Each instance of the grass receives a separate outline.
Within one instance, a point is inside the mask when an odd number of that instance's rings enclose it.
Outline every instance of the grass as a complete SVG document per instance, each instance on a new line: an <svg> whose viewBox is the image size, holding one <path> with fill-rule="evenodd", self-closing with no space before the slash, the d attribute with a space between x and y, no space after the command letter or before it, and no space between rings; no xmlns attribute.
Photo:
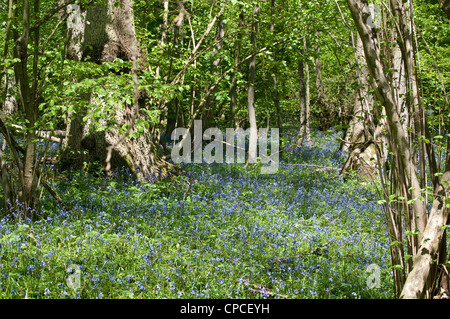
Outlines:
<svg viewBox="0 0 450 319"><path fill-rule="evenodd" d="M317 135L312 145L285 151L277 174L260 176L258 166L246 170L240 164L184 164L191 178L179 177L157 183L140 183L123 172L114 177L98 178L80 171L72 173L68 180L55 182L53 186L75 212L68 212L60 208L49 198L44 197L35 218L16 223L6 216L0 222L0 298L130 298L393 298L388 240L383 215L375 191L356 178L344 180L333 170L324 170L316 166L341 167L344 159L333 137ZM380 266L380 288L371 288L366 284L370 274L366 270L371 263ZM74 290L67 279L77 276L67 271L70 264L80 268L80 287Z"/></svg>

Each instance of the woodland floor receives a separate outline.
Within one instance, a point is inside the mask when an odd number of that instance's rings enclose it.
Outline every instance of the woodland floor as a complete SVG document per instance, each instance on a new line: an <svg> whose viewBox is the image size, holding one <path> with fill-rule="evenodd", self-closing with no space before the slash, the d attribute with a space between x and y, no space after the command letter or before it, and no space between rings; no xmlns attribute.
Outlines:
<svg viewBox="0 0 450 319"><path fill-rule="evenodd" d="M380 198L372 184L354 177L345 180L337 175L346 157L338 151L338 144L333 136L316 133L313 144L285 151L277 175L261 175L258 167L243 168L241 164L184 164L191 177L179 177L157 183L140 183L123 172L114 177L99 177L80 171L67 173L67 180L54 180L53 187L74 211L68 212L60 208L44 193L39 209L32 219L26 218L18 222L5 215L0 221L0 298L122 298L393 298L389 246L383 212L377 202ZM73 264L81 267L80 288L71 290L66 282L69 275L65 268ZM380 286L373 288L367 285L370 274L367 269L373 263L380 268ZM337 168L327 170L321 166Z"/></svg>

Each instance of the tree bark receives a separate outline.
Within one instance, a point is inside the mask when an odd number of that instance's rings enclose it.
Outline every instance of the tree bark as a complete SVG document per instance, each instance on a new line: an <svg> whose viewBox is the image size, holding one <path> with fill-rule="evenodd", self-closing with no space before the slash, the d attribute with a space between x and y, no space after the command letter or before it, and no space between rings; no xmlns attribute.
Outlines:
<svg viewBox="0 0 450 319"><path fill-rule="evenodd" d="M417 228L420 232L419 236L420 240L425 229L427 213L423 202L420 198L421 194L419 181L417 175L417 170L412 159L407 134L403 128L394 98L392 94L392 88L388 79L385 74L387 73L383 66L377 44L376 34L366 22L363 17L369 17L370 15L367 3L363 3L353 0L346 0L363 43L366 60L369 70L374 81L374 85L376 97L384 106L393 140L398 150L399 158L408 181L408 188L411 188L411 199L414 199L413 207L415 216L414 217L415 222Z"/></svg>
<svg viewBox="0 0 450 319"><path fill-rule="evenodd" d="M80 114L75 114L70 123L67 145L62 157L62 161L71 165L80 166L84 162L99 162L103 168L113 169L117 167L128 167L138 178L157 177L165 173L165 166L156 154L156 150L149 131L145 130L143 134L137 137L121 136L116 128L109 128L102 132L91 132L90 126L96 126L89 120L85 123L81 122L82 117L88 114L89 110L83 107ZM132 0L119 0L119 6L114 6L115 0L109 0L106 5L100 4L84 13L84 21L80 22L84 25L83 36L77 36L84 41L79 47L82 52L76 52L75 57L81 57L83 61L89 56L91 61L98 63L111 62L117 58L130 61L135 59L141 63L137 68L142 68L145 61L145 56L140 48L135 33ZM116 111L115 119L120 126L126 123L130 126L127 133L134 133L134 124L136 119L149 120L138 109L144 107L145 96L139 91L132 105L126 105L124 110L119 104ZM100 108L104 107L104 102L102 98L90 93L86 98L90 101L89 106ZM107 119L101 119L100 125L107 125Z"/></svg>
<svg viewBox="0 0 450 319"><path fill-rule="evenodd" d="M25 138L25 153L23 161L23 169L22 192L20 199L24 206L24 211L28 208L33 208L34 204L34 198L33 194L36 172L36 150L34 125L37 119L37 108L35 104L34 97L31 91L29 75L27 70L28 50L28 43L30 35L30 5L28 0L23 1L23 28L22 35L16 41L14 53L14 57L21 60L15 63L15 71L16 83L18 83L21 101L27 122L27 130Z"/></svg>
<svg viewBox="0 0 450 319"><path fill-rule="evenodd" d="M256 54L251 59L249 65L248 90L248 108L250 129L249 144L248 163L256 163L257 145L257 139L258 137L255 108L255 84L256 62ZM257 22L260 6L256 5L253 12L253 18L251 34L250 38L252 47L256 51L257 46L256 39L258 28L258 20Z"/></svg>
<svg viewBox="0 0 450 319"><path fill-rule="evenodd" d="M450 19L450 0L440 0L440 4L443 10L447 15L448 19Z"/></svg>
<svg viewBox="0 0 450 319"><path fill-rule="evenodd" d="M357 33L356 42L354 46L357 86L355 90L353 115L340 150L350 152L348 158L341 171L341 174L355 170L362 176L371 177L378 174L379 170L379 166L383 167L387 158L387 147L388 143L386 134L384 134L386 124L385 120L374 121L375 115L375 111L373 97L370 92L371 87L369 82L370 74L365 59L363 45L360 37Z"/></svg>
<svg viewBox="0 0 450 319"><path fill-rule="evenodd" d="M402 125L399 114L392 91L392 85L386 75L387 73L383 66L377 44L376 32L367 24L367 19L370 15L367 3L354 0L346 0L362 41L367 62L371 75L374 80L374 87L377 98L385 108L393 144L396 148L401 166L400 174L404 174L407 183L406 187L411 190L410 198L414 201L412 205L413 215L411 222L413 226L412 230L419 230L418 241L420 245L417 252L413 254L413 269L408 275L401 294L401 298L419 298L430 297L429 292L430 277L433 261L442 244L443 232L448 219L448 210L444 199L449 197L448 184L450 180L450 163L447 163L446 171L441 178L439 183L434 188L434 199L430 214L427 219L427 211L421 198L420 185L417 175L417 169L412 159L408 141L408 136Z"/></svg>
<svg viewBox="0 0 450 319"><path fill-rule="evenodd" d="M297 147L300 147L302 144L306 134L306 115L307 117L306 110L306 94L305 75L305 71L303 57L300 57L298 61L298 69L299 87L299 91L300 113L300 128L297 139Z"/></svg>
<svg viewBox="0 0 450 319"><path fill-rule="evenodd" d="M205 108L202 117L203 123L203 127L207 128L211 127L215 125L214 120L215 111L216 107L216 101L215 96L216 88L214 88L209 95L205 104ZM216 35L215 36L216 47L213 52L214 56L217 56L222 49L223 45L223 40L225 33L224 24L223 20L224 18L222 14L217 21ZM219 57L212 62L212 75L214 79L218 73L220 69L221 58ZM208 92L210 89L210 85L206 89Z"/></svg>
<svg viewBox="0 0 450 319"><path fill-rule="evenodd" d="M230 98L230 112L229 116L230 118L229 122L230 128L234 127L238 127L238 123L235 117L237 102L237 74L240 70L239 64L240 58L241 47L242 35L242 31L239 31L235 43L235 69L232 74L231 79L232 77L229 94ZM242 5L240 5L239 10L240 10L239 17L239 29L243 31L244 25L244 14L242 11Z"/></svg>
<svg viewBox="0 0 450 319"><path fill-rule="evenodd" d="M322 63L320 57L319 35L319 31L316 32L315 56L314 63L315 82L317 93L315 101L316 106L320 108L320 117L319 121L320 129L325 131L331 127L332 123L331 124L330 112L325 90L323 85L322 72Z"/></svg>
<svg viewBox="0 0 450 319"><path fill-rule="evenodd" d="M353 116L349 124L349 127L346 133L345 140L349 141L349 143L344 142L341 148L342 151L347 151L351 149L353 143L362 143L366 138L365 129L366 131L365 123L365 119L368 114L369 110L372 105L372 101L369 92L369 85L368 81L369 73L365 60L363 47L361 39L358 34L357 37L355 51L357 86L355 90Z"/></svg>
<svg viewBox="0 0 450 319"><path fill-rule="evenodd" d="M307 140L310 145L312 145L312 143L310 135L310 79L309 64L306 60L306 63L304 63L305 77L305 110L306 114L305 115L305 123L306 121L305 129L306 129L305 133ZM305 53L307 50L307 41L305 36L304 41L304 47Z"/></svg>
<svg viewBox="0 0 450 319"><path fill-rule="evenodd" d="M427 293L429 289L430 274L434 264L434 260L442 245L447 245L443 240L445 230L442 229L447 223L450 209L446 208L445 198L449 198L450 194L450 189L447 184L450 183L450 170L448 169L441 177L440 184L435 187L434 192L435 195L428 221L424 232L422 241L418 251L413 261L413 269L408 275L400 297L404 299L414 299L430 297Z"/></svg>
<svg viewBox="0 0 450 319"><path fill-rule="evenodd" d="M277 82L277 68L276 64L273 70L273 74L272 78L273 80L273 84L274 102L277 115L277 124L279 131L281 135L283 131L282 122L282 114L280 106L280 101ZM271 10L270 17L271 15L270 27L270 31L273 35L275 32L274 14L275 6L275 0L271 0ZM277 61L276 54L277 53L273 53L274 57L274 61ZM267 130L269 126L270 125L267 125ZM269 118L268 121L269 123Z"/></svg>

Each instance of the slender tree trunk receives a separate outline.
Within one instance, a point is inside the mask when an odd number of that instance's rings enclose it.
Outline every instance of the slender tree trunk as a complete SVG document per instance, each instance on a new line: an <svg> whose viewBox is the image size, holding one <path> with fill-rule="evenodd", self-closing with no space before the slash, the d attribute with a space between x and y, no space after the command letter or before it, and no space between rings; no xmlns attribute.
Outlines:
<svg viewBox="0 0 450 319"><path fill-rule="evenodd" d="M23 176L22 193L20 197L25 209L33 207L33 192L36 174L36 144L34 141L36 137L34 128L37 118L37 108L34 99L34 95L31 91L29 76L27 68L28 52L28 43L30 35L30 5L28 0L23 1L23 28L22 35L16 40L16 44L14 52L14 57L21 60L15 63L15 75L20 91L20 96L27 123L26 127L27 131L25 137L25 154L23 162Z"/></svg>
<svg viewBox="0 0 450 319"><path fill-rule="evenodd" d="M231 79L232 77L230 88L230 94L229 92L230 100L230 111L229 118L230 116L229 122L230 127L237 127L238 125L235 117L237 102L237 74L241 68L238 67L240 59L241 44L242 38L242 31L239 31L235 43L235 66L236 70L232 74ZM244 25L244 15L242 11L242 5L240 5L239 10L240 10L239 19L239 29L243 31Z"/></svg>
<svg viewBox="0 0 450 319"><path fill-rule="evenodd" d="M277 121L277 125L279 129L280 135L283 131L282 126L282 113L280 105L280 99L279 97L276 73L276 67L274 70L274 74L272 78L273 80L273 88L274 96L273 96L275 107L277 114L277 118L276 116Z"/></svg>
<svg viewBox="0 0 450 319"><path fill-rule="evenodd" d="M17 105L16 96L9 91L13 91L16 86L15 78L11 76L4 72L5 68L5 64L3 62L0 66L0 77L1 75L0 84L0 89L1 99L3 103L0 107L3 114L14 113L17 109ZM18 6L15 0L9 0L8 11L8 21L6 24L4 45L2 58L6 59L9 53L9 45L10 43L12 30L11 30L14 12L17 10L13 8Z"/></svg>
<svg viewBox="0 0 450 319"><path fill-rule="evenodd" d="M249 68L248 89L248 107L250 130L248 163L256 163L257 145L257 128L255 108L255 84L256 62L256 54L250 60ZM256 38L258 30L258 20L257 22L260 6L256 5L253 12L253 20L251 34L251 44L255 52L257 47Z"/></svg>
<svg viewBox="0 0 450 319"><path fill-rule="evenodd" d="M277 82L277 68L276 64L273 70L273 77L272 75L273 82L273 86L274 102L277 115L277 124L279 131L281 135L283 131L282 122L282 114L280 105L280 101ZM273 35L275 32L275 25L274 20L275 0L271 0L271 12L270 31ZM274 61L277 61L277 58L275 52L274 55ZM267 130L269 126L270 125L267 125Z"/></svg>
<svg viewBox="0 0 450 319"><path fill-rule="evenodd" d="M169 69L164 78L161 78L160 71L160 65L158 64L156 71L156 76L163 82L167 83L170 79L172 74L175 52L174 52L183 36L182 30L185 19L189 15L184 7L184 2L178 2L179 7L178 8L179 12L178 16L174 19L172 29L172 46L169 52L170 60ZM177 105L176 98L169 101L165 100L165 99L158 101L158 106L160 111L159 120L159 124L153 127L152 135L155 142L155 147L159 146L161 142L161 135L165 130L168 135L172 133L165 129L170 126L168 122L170 113L174 113L173 107ZM167 33L169 28L168 21L168 16L169 4L167 0L164 0L163 29L161 37L160 44L162 46L166 45ZM161 49L161 55L165 52L164 48ZM183 83L184 75L180 81ZM164 149L166 146L164 143L163 145ZM183 55L181 51L179 55Z"/></svg>
<svg viewBox="0 0 450 319"><path fill-rule="evenodd" d="M164 0L163 5L163 11L164 9L163 18L163 22L161 35L161 39L159 43L159 44L162 48L160 52L163 54L165 50L163 48L166 44L167 33L168 29L168 22L169 6L169 2L168 0ZM155 72L158 79L160 76L160 66L158 63L158 65Z"/></svg>
<svg viewBox="0 0 450 319"><path fill-rule="evenodd" d="M306 95L305 74L303 57L300 57L298 61L298 67L299 87L299 91L300 113L300 128L297 139L297 147L300 147L302 144L306 134L306 124L307 126L306 119Z"/></svg>
<svg viewBox="0 0 450 319"><path fill-rule="evenodd" d="M8 75L5 71L5 65L3 62L0 66L0 91L2 103L0 113L0 120L1 122L0 131L3 136L0 154L0 174L5 200L4 206L5 212L10 208L11 208L17 197L14 190L14 180L18 180L20 187L22 179L20 166L21 166L20 160L18 155L15 151L15 146L11 145L14 140L11 135L9 130L4 123L5 117L15 113L18 111L18 105L15 92L17 88L16 80L15 76ZM12 25L13 17L17 15L17 0L9 0L8 5L8 21L6 24L5 35L5 39L2 59L6 59L9 53L9 48L12 32L13 34ZM4 161L3 155L8 144L10 145L11 160L9 164L8 161ZM16 165L16 169L12 169L12 163ZM18 31L14 30L14 35L16 35Z"/></svg>
<svg viewBox="0 0 450 319"><path fill-rule="evenodd" d="M448 196L448 183L450 179L450 163L447 163L446 171L442 176L438 184L434 188L435 195L429 218L421 196L420 183L417 174L417 169L412 159L409 145L407 132L403 128L395 100L392 94L392 86L387 77L380 56L380 52L377 46L376 34L363 18L368 16L368 5L355 0L346 0L362 40L367 63L371 74L374 80L374 86L377 99L384 105L391 134L401 168L400 174L404 174L406 181L405 188L411 191L409 198L414 201L412 205L413 213L411 222L415 227L412 231L419 231L418 237L419 249L413 256L413 268L408 275L401 294L401 298L419 298L430 297L428 293L433 262L442 244L443 232L448 219L448 210L444 199Z"/></svg>
<svg viewBox="0 0 450 319"><path fill-rule="evenodd" d="M325 90L322 79L322 63L320 57L319 35L319 31L317 31L316 34L315 55L316 54L314 62L314 72L316 76L315 81L317 96L315 100L315 103L321 110L319 122L322 130L327 130L331 126L330 117L326 95Z"/></svg>
<svg viewBox="0 0 450 319"><path fill-rule="evenodd" d="M310 132L310 79L309 64L307 60L305 64L304 62L305 78L305 112L306 110L305 119L306 123L305 128L305 134L309 145L313 145L312 144ZM307 46L307 41L305 36L304 39L304 52L307 52L308 47Z"/></svg>
<svg viewBox="0 0 450 319"><path fill-rule="evenodd" d="M309 66L307 60L304 61L305 57L300 57L298 63L299 88L300 104L300 128L299 133L297 139L297 146L300 147L305 139L307 139L308 143L311 144L310 133L310 103L309 80ZM306 37L303 37L303 52L307 52L307 48Z"/></svg>
<svg viewBox="0 0 450 319"><path fill-rule="evenodd" d="M368 82L369 72L366 65L362 43L359 35L357 35L356 46L355 50L356 66L357 87L355 91L353 115L349 125L349 129L347 130L345 139L352 143L360 143L364 141L366 136L365 132L366 128L364 123L367 115L372 104L369 93L369 84ZM353 145L344 142L341 151L348 151Z"/></svg>
<svg viewBox="0 0 450 319"><path fill-rule="evenodd" d="M214 125L214 118L216 105L215 96L216 88L214 88L209 95L205 104L205 108L202 117L203 123L203 127L207 128ZM223 39L225 32L223 20L223 14L217 19L217 25L215 38L215 42L217 42L215 50L213 52L214 56L217 56L221 50L223 45ZM220 69L221 58L219 57L212 62L213 73L212 71L212 76L214 79ZM209 91L211 86L207 85L206 91Z"/></svg>

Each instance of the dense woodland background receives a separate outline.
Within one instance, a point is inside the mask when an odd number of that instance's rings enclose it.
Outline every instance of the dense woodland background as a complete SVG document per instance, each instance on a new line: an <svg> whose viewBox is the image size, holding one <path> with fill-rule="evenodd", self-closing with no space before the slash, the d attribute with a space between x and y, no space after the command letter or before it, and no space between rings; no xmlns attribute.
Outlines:
<svg viewBox="0 0 450 319"><path fill-rule="evenodd" d="M212 0L86 1L0 0L0 54L1 148L0 152L2 228L1 257L8 265L0 296L33 297L199 297L303 297L430 298L450 298L449 287L447 239L450 171L450 107L447 90L450 86L450 2L425 0L355 1L314 1L268 0L264 1ZM177 274L180 264L155 269L150 276L143 269L160 260L167 230L178 242L174 253L167 247L166 256L182 251L183 234L174 235L172 226L192 230L185 249L202 249L220 238L242 242L234 232L242 226L256 231L265 218L279 218L285 213L293 224L273 235L266 229L247 238L276 238L276 246L286 244L282 252L253 242L255 251L279 266L268 269L260 259L250 271L263 271L267 284L224 274L215 286L201 275L200 265L182 267L181 284L171 279L162 285L160 271L168 276ZM194 120L201 120L204 128L249 128L247 164L243 165L178 165L171 160L172 131L179 126L193 131ZM386 290L374 295L343 275L348 272L339 259L333 260L341 285L333 286L333 275L315 271L325 259L309 259L326 250L328 258L355 258L354 264L369 266L341 244L351 237L346 225L353 213L370 222L362 233L386 235L385 255L372 256L382 268ZM94 267L107 263L105 254L119 253L121 240L125 241L123 252L133 249L127 242L109 218L120 210L132 214L131 223L151 252L140 254L147 266L129 270L134 262L115 259L114 269L122 269L127 279L116 279ZM281 169L275 176L261 177L256 172L257 137L259 128L279 128L281 136ZM341 208L347 212L334 215L304 215L323 205L334 212L332 202L306 203L307 195L294 195L291 191L313 192L312 187L321 187L323 194L332 189L343 198L355 192L370 194L358 199L376 203L368 208ZM44 261L58 251L85 269L96 296L77 290L69 293L56 282L63 282L68 263ZM116 243L110 252L107 245L88 261L70 255L72 244L57 246L46 234L74 244L85 235ZM297 246L295 227L308 220L317 226L332 225L333 239L302 238L309 246ZM213 226L214 206L225 207L218 215L230 217L240 212L228 238L227 227ZM52 265L60 270L48 275L55 283L36 283L36 268L51 273ZM127 208L95 202L98 195L106 202L114 195L118 201L135 203ZM172 211L171 224L146 213ZM189 280L192 271L207 282L201 287ZM217 252L212 258L232 257L234 250ZM99 218L105 229L93 231L91 222ZM291 260L302 256L311 263L304 267ZM179 209L202 212L195 220ZM288 243L295 243L291 258L285 255ZM246 293L227 288L244 283ZM80 235L69 235L68 227L80 228ZM248 212L254 209L265 212L257 218ZM125 284L116 295L115 281ZM243 204L247 208L228 207L232 202ZM194 196L207 206L196 207ZM237 262L253 257L251 250ZM280 195L280 203L267 201ZM306 268L309 275L294 273ZM302 214L290 215L301 206ZM38 264L33 253L43 258ZM235 187L235 197L227 199ZM299 294L308 288L310 295ZM274 280L281 268L283 275Z"/></svg>

